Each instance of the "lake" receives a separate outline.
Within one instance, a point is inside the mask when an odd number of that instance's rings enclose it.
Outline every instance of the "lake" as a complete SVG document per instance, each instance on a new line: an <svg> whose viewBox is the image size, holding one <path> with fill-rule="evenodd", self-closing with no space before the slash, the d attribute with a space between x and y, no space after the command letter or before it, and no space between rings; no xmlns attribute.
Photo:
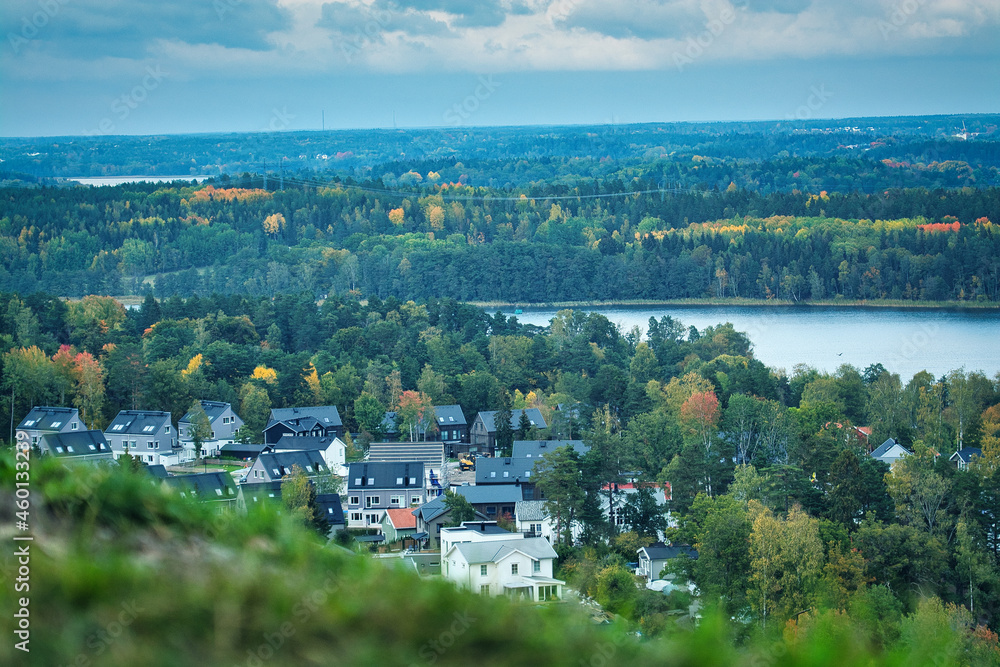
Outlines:
<svg viewBox="0 0 1000 667"><path fill-rule="evenodd" d="M199 175L151 176L147 175L145 176L98 177L81 177L69 178L65 180L75 181L85 185L102 186L115 186L127 183L135 183L144 181L153 183L166 182L170 182L179 180L200 182L212 177L205 175Z"/></svg>
<svg viewBox="0 0 1000 667"><path fill-rule="evenodd" d="M708 326L729 322L739 331L747 333L753 344L754 356L768 366L790 372L795 364L801 363L832 373L840 364L849 363L862 370L872 363L882 363L889 371L899 374L904 383L920 370L927 370L939 377L951 370L964 367L966 371L984 371L990 378L1000 372L1000 310L962 310L779 306L746 307L728 306L680 306L644 307L591 307L579 309L602 314L626 331L637 325L645 332L650 317L660 318L665 315L702 330ZM547 326L558 309L525 308L517 317L519 322ZM503 308L502 313L513 314L513 308Z"/></svg>

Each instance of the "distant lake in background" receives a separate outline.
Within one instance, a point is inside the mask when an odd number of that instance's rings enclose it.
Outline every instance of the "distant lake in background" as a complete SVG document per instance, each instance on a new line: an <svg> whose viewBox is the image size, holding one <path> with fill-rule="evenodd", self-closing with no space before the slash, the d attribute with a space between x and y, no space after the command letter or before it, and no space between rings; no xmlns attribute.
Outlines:
<svg viewBox="0 0 1000 667"><path fill-rule="evenodd" d="M891 372L899 374L904 384L918 372L925 369L938 378L951 370L964 367L967 372L981 371L993 378L1000 370L1000 310L964 310L771 306L754 307L706 306L616 307L585 307L576 309L602 314L626 332L637 325L646 333L649 319L668 315L687 327L696 326L701 332L707 327L730 321L738 331L746 332L753 344L754 356L766 365L791 372L794 365L804 363L821 371L834 372L841 364L848 363L862 370L870 364L880 363ZM546 327L559 309L523 308L523 313L515 315L519 322ZM514 308L502 308L506 315L514 315Z"/></svg>
<svg viewBox="0 0 1000 667"><path fill-rule="evenodd" d="M151 182L170 182L180 180L201 182L213 176L205 175L168 175L166 176L132 176L110 177L87 177L67 178L66 180L75 181L85 185L104 186L114 186L126 183Z"/></svg>

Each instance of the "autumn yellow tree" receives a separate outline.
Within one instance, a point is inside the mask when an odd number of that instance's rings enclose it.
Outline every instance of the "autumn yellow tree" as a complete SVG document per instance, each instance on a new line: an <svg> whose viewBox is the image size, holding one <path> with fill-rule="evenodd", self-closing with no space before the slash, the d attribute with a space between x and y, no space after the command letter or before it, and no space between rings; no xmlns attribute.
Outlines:
<svg viewBox="0 0 1000 667"><path fill-rule="evenodd" d="M402 226L404 222L404 209L400 207L400 208L391 209L388 214L389 219L392 224L396 226Z"/></svg>
<svg viewBox="0 0 1000 667"><path fill-rule="evenodd" d="M286 228L286 221L282 213L275 213L266 217L263 223L263 228L266 233L273 236Z"/></svg>
<svg viewBox="0 0 1000 667"><path fill-rule="evenodd" d="M277 380L277 372L273 369L262 365L256 367L252 373L251 378L256 380L260 380L270 385L276 384Z"/></svg>

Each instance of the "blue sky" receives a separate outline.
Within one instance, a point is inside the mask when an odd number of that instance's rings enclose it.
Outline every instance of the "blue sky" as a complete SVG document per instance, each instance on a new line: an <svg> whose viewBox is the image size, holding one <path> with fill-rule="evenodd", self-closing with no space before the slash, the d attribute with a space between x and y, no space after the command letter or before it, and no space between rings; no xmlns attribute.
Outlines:
<svg viewBox="0 0 1000 667"><path fill-rule="evenodd" d="M1000 112L1000 3L995 0L518 0L280 0L161 0L157 2L97 0L7 0L0 11L0 135L150 134L187 132L319 129L381 127L407 127L849 117L867 115Z"/></svg>

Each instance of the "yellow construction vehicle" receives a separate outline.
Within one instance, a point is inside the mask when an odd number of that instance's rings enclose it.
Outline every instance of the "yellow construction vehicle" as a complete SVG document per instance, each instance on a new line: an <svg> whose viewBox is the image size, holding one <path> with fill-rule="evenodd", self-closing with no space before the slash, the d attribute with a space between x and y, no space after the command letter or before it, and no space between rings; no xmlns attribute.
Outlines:
<svg viewBox="0 0 1000 667"><path fill-rule="evenodd" d="M459 466L461 471L475 470L475 456L471 454L463 454L459 459Z"/></svg>

